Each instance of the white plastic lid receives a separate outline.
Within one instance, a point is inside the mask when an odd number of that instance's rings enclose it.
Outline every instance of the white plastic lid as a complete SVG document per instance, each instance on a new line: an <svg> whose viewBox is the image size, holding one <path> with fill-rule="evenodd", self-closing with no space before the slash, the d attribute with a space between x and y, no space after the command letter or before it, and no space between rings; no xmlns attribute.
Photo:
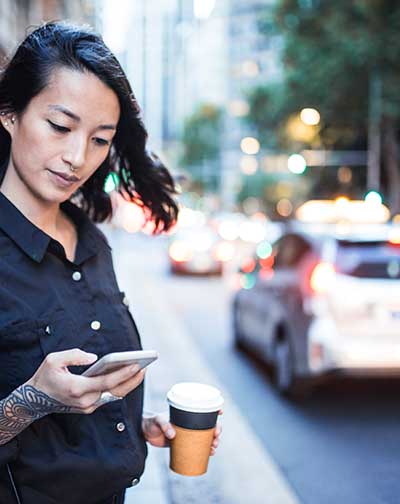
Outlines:
<svg viewBox="0 0 400 504"><path fill-rule="evenodd" d="M218 411L224 403L224 400L220 392L217 388L205 384L190 382L182 382L174 385L169 391L167 395L167 400L170 405L178 409L191 412L200 412L202 413Z"/></svg>

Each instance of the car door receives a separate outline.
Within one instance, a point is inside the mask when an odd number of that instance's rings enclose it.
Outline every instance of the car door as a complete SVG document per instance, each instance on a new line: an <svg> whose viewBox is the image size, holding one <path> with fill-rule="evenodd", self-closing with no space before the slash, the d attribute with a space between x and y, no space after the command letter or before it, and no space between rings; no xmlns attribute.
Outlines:
<svg viewBox="0 0 400 504"><path fill-rule="evenodd" d="M298 270L298 266L306 253L310 249L310 245L300 236L292 233L284 236L274 244L274 263L271 275L259 275L256 285L257 297L258 302L254 306L254 316L258 322L254 325L257 329L257 333L254 337L265 350L267 358L272 358L273 345L279 327L285 327L288 333L292 333L302 317L302 303L301 290Z"/></svg>
<svg viewBox="0 0 400 504"><path fill-rule="evenodd" d="M268 360L269 351L268 349L278 322L282 317L282 308L277 300L277 291L279 284L279 272L275 266L276 260L281 254L280 250L284 241L282 237L274 243L272 256L269 261L266 261L267 266L263 268L263 261L258 258L258 268L256 282L253 288L248 293L248 305L247 312L249 319L247 326L248 328L248 338L251 345L261 351L264 357Z"/></svg>

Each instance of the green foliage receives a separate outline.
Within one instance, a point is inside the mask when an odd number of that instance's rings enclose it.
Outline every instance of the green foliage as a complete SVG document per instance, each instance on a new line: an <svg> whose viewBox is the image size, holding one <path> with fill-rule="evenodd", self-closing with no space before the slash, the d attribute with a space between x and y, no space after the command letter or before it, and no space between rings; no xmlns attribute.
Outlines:
<svg viewBox="0 0 400 504"><path fill-rule="evenodd" d="M253 90L249 95L250 109L249 120L257 129L266 146L286 146L288 141L284 129L285 122L291 114L298 113L303 107L313 107L320 111L323 122L320 134L321 144L330 148L352 148L363 139L364 148L367 130L369 102L369 84L372 75L379 75L382 86L382 113L398 121L400 117L400 58L400 3L382 0L281 0L277 4L274 17L275 29L283 36L284 80L280 85L267 84ZM268 36L272 31L270 17L259 22L260 30Z"/></svg>
<svg viewBox="0 0 400 504"><path fill-rule="evenodd" d="M190 166L195 166L204 162L204 160L214 160L218 157L220 149L220 136L222 111L217 107L210 104L203 104L185 121L182 142L183 140L183 154L181 160L182 167L190 170Z"/></svg>

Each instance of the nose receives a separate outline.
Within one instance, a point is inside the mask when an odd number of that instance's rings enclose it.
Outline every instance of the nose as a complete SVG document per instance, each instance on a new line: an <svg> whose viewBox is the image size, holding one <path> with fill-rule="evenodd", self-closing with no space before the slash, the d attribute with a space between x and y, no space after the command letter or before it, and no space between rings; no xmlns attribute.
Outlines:
<svg viewBox="0 0 400 504"><path fill-rule="evenodd" d="M74 137L70 141L63 155L63 161L70 165L76 169L80 168L84 165L86 157L87 144L86 140L82 138Z"/></svg>

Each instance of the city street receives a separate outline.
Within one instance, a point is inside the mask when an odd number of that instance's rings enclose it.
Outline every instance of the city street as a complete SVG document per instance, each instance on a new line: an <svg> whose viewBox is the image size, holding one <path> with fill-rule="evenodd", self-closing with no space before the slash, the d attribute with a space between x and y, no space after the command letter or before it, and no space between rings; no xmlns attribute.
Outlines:
<svg viewBox="0 0 400 504"><path fill-rule="evenodd" d="M204 360L229 396L255 439L255 446L263 451L268 461L271 456L280 477L285 477L291 489L303 504L328 504L345 503L360 504L397 503L400 484L394 470L400 445L397 433L397 415L400 411L397 396L398 383L372 381L355 383L345 382L324 387L309 400L292 404L280 398L271 386L264 370L251 359L232 348L229 324L229 303L230 293L227 279L213 278L174 277L169 274L166 253L166 238L154 238L141 235L129 235L115 229L109 235L121 289L136 293L136 306L130 306L141 330L144 348L151 348L158 338L169 339L167 324L165 334L149 337L153 326L158 328L157 315L154 311L154 300L161 301L160 314L169 312L179 320L184 329L183 333L200 353L196 355L180 355L196 369L196 359ZM249 498L245 477L240 481L228 480L235 460L226 457L224 450L230 439L229 432L237 430L237 425L230 425L227 404L222 422L224 429L222 445L210 466L210 470L206 477L198 479L196 494L180 501L179 493L185 485L185 479L167 472L173 502L224 502L228 503L269 502L275 504L279 501L270 497L264 488L253 488L257 499ZM254 466L253 454L244 451L242 440L238 438L236 447L231 447L241 458L242 470L248 465L255 474L257 485L263 483L259 468ZM149 369L147 379L153 389L159 387L160 398L167 391L170 381L168 376L162 384L153 383L157 364ZM178 348L162 346L161 359L174 361ZM229 498L223 485L224 479L234 485L235 498ZM179 376L179 379L202 380L194 371L194 376ZM206 480L204 494L198 492L200 480ZM279 502L294 502L294 496L287 496ZM182 353L187 345L182 341Z"/></svg>
<svg viewBox="0 0 400 504"><path fill-rule="evenodd" d="M399 452L400 377L400 93L400 1L234 0L40 0L24 1L0 0L0 225L1 267L0 368L0 504L9 504L8 492L28 504L95 502L125 493L124 504L400 504ZM101 357L141 347L151 351L142 388L129 392L128 382L75 377L93 356L63 351L80 348ZM102 374L117 362L131 363L132 355L110 355L89 372ZM201 471L177 464L200 465L193 453L208 435ZM170 451L169 402L178 435ZM102 410L93 412L100 392ZM80 420L67 412L88 414ZM70 490L71 474L77 483Z"/></svg>

